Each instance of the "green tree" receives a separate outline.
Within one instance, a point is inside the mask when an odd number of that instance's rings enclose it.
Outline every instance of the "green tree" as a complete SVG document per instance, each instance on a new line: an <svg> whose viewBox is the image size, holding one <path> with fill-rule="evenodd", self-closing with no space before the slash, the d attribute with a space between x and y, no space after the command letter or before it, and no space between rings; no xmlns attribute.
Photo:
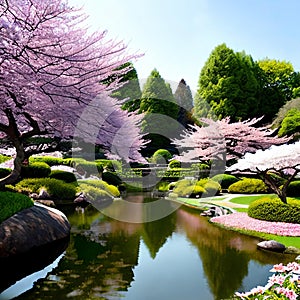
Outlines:
<svg viewBox="0 0 300 300"><path fill-rule="evenodd" d="M140 108L141 94L140 83L139 85L138 75L136 70L131 62L129 62L124 64L119 68L117 69L122 70L126 68L128 69L128 72L121 77L120 82L124 82L124 85L115 91L113 92L112 96L117 99L122 100L126 99L125 103L122 105L122 109L126 110L130 112L136 111ZM114 80L119 78L111 78L111 80Z"/></svg>
<svg viewBox="0 0 300 300"><path fill-rule="evenodd" d="M170 85L166 83L157 70L155 68L147 79L143 88L139 112L145 114L143 125L143 130L146 134L146 139L151 140L147 148L151 150L150 155L158 149L169 148L170 147L170 138L176 134L177 130L176 126L177 122L178 110Z"/></svg>
<svg viewBox="0 0 300 300"><path fill-rule="evenodd" d="M262 111L268 120L273 119L275 115L282 106L289 101L298 95L300 90L300 77L299 73L294 71L293 65L289 62L272 59L268 59L261 60L257 62L259 69L256 75L260 86L258 97L260 104L261 111Z"/></svg>
<svg viewBox="0 0 300 300"><path fill-rule="evenodd" d="M190 88L186 83L184 79L181 79L175 92L174 95L176 102L179 108L178 116L177 121L181 124L186 128L187 128L189 124L193 124L194 122L192 117L193 101L193 97Z"/></svg>
<svg viewBox="0 0 300 300"><path fill-rule="evenodd" d="M229 116L234 120L238 120L256 116L259 107L256 98L258 88L258 84L255 75L255 64L251 56L244 53L245 52L236 53L225 44L221 44L213 50L201 71L198 83L198 90L195 99L195 103L194 114L196 118L205 117L215 117L220 119Z"/></svg>

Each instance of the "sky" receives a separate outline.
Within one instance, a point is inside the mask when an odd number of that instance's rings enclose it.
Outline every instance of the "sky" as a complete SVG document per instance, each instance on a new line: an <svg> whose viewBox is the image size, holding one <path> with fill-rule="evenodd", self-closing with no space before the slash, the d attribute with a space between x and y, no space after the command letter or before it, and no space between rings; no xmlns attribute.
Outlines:
<svg viewBox="0 0 300 300"><path fill-rule="evenodd" d="M166 81L179 82L183 77L194 93L197 89L199 76L201 70L213 49L219 44L224 43L235 51L244 51L252 56L255 61L266 58L289 61L294 67L295 71L300 71L300 0L188 0L184 1L172 0L69 0L70 5L82 6L84 11L91 16L87 21L93 30L107 30L109 38L124 41L130 53L140 53L145 54L133 63L142 81L147 78L155 67Z"/></svg>

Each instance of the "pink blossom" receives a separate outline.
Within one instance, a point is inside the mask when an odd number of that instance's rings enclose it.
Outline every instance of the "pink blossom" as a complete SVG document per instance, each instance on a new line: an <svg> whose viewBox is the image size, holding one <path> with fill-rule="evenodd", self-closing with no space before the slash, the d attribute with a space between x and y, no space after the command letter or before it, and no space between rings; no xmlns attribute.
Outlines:
<svg viewBox="0 0 300 300"><path fill-rule="evenodd" d="M271 268L270 272L286 272L287 270L286 266L285 266L281 263L279 264L274 265L272 269Z"/></svg>
<svg viewBox="0 0 300 300"><path fill-rule="evenodd" d="M274 222L264 221L252 218L246 214L248 213L238 212L228 215L220 216L212 218L210 222L222 224L227 227L236 228L261 232L279 235L282 236L300 236L300 224L287 223L283 222Z"/></svg>
<svg viewBox="0 0 300 300"><path fill-rule="evenodd" d="M275 291L279 294L286 296L289 300L297 300L297 296L296 292L286 288L281 287L277 287L276 289L275 287Z"/></svg>
<svg viewBox="0 0 300 300"><path fill-rule="evenodd" d="M285 276L281 275L277 275L273 274L272 277L269 278L268 283L271 284L279 284L281 287L284 282L286 278Z"/></svg>

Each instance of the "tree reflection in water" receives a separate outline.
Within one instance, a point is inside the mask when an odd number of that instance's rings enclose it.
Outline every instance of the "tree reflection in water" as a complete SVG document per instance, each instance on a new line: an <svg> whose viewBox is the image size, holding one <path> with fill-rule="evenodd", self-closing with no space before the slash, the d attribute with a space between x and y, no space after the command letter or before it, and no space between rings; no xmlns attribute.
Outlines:
<svg viewBox="0 0 300 300"><path fill-rule="evenodd" d="M139 253L142 243L147 247L153 262L160 268L166 268L166 263L162 262L161 250L167 251L170 239L184 244L179 247L194 247L196 257L180 257L181 263L186 259L189 266L198 264L202 261L198 269L203 269L205 278L197 278L199 285L204 286L206 281L210 290L211 299L220 299L228 298L245 283L257 285L253 278L258 277L252 271L250 262L254 261L261 264L267 274L270 264L290 261L291 257L257 251L255 246L259 240L221 229L211 224L197 213L181 208L165 218L156 221L145 223L128 223L115 220L104 215L89 205L84 211L64 211L68 217L72 226L70 243L63 258L56 269L51 272L48 276L37 281L33 288L15 299L65 299L71 297L75 299L113 299L126 298L129 289L140 281L136 272L137 266L143 266L142 257ZM183 264L176 266L176 259L172 259L172 269L178 269L178 275L175 271L169 276L174 276L173 282L176 282L179 273L183 271L187 279L196 278L192 270L180 270ZM170 287L165 287L173 300L180 299L176 284ZM138 206L140 211L129 212L135 214L142 221L145 215L152 212L143 210L142 206ZM158 278L154 278L155 282L149 284L152 290L164 282ZM200 294L195 294L193 299L201 299ZM169 255L175 254L180 256L180 252L172 251ZM150 280L149 274L145 274L145 280ZM139 202L144 198L140 196L135 200ZM199 277L200 272L196 272ZM134 293L133 289L129 290Z"/></svg>

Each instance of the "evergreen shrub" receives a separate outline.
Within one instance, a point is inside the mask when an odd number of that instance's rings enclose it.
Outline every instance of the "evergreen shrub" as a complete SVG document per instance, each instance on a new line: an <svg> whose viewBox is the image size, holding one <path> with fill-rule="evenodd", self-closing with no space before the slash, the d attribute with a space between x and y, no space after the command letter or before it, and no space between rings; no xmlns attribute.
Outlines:
<svg viewBox="0 0 300 300"><path fill-rule="evenodd" d="M217 175L216 175L211 178L212 180L217 182L221 185L222 189L228 189L230 185L240 180L236 177L232 175L228 174L219 174Z"/></svg>
<svg viewBox="0 0 300 300"><path fill-rule="evenodd" d="M74 199L77 191L77 187L73 184L67 183L61 180L53 178L28 178L22 180L15 185L15 190L19 192L27 194L34 193L39 193L41 189L45 189L51 198L55 199L66 200Z"/></svg>
<svg viewBox="0 0 300 300"><path fill-rule="evenodd" d="M292 181L287 188L287 196L292 197L300 197L300 180L295 180L297 181Z"/></svg>
<svg viewBox="0 0 300 300"><path fill-rule="evenodd" d="M242 193L249 194L262 193L266 193L268 192L268 188L265 184L261 179L247 178L243 178L243 179L234 183L229 186L228 191L231 193Z"/></svg>
<svg viewBox="0 0 300 300"><path fill-rule="evenodd" d="M61 180L67 183L76 182L76 177L74 173L60 170L52 170L49 176L51 178L53 178Z"/></svg>
<svg viewBox="0 0 300 300"><path fill-rule="evenodd" d="M22 166L21 171L21 177L24 178L42 178L47 177L49 176L51 172L51 168L50 167L47 163L43 162L33 162L28 165L26 165Z"/></svg>
<svg viewBox="0 0 300 300"><path fill-rule="evenodd" d="M300 201L298 200L288 199L287 204L283 203L279 198L264 197L264 198L254 201L249 205L248 210L248 215L253 218L261 220L276 222L299 223L300 217Z"/></svg>

